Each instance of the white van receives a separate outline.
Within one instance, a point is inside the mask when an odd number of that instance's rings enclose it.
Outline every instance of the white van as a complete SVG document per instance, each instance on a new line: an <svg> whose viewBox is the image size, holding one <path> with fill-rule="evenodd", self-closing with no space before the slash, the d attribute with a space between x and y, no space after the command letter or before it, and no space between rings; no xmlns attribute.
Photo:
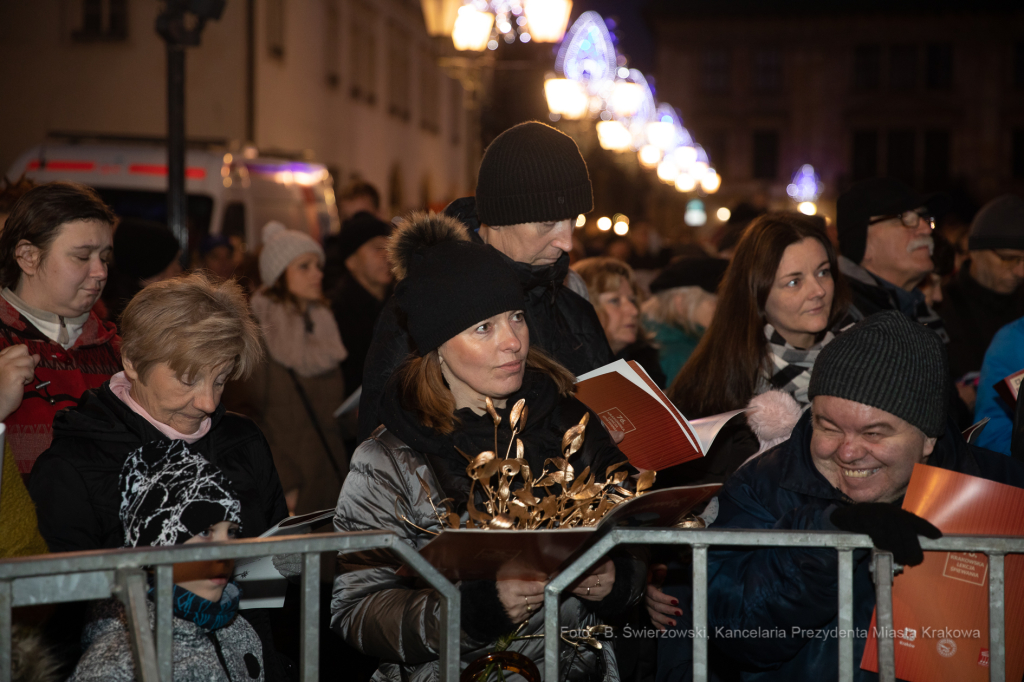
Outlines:
<svg viewBox="0 0 1024 682"><path fill-rule="evenodd" d="M279 220L290 228L305 231L322 243L329 234L338 233L340 226L331 177L323 164L260 156L251 146L240 152L190 149L186 151L186 182L190 250L194 252L207 234L240 237L250 252L258 249L262 227L270 220ZM79 182L93 187L118 216L143 218L167 224L167 169L166 148L160 143L146 142L60 141L44 143L27 151L18 158L6 174L12 181L23 175L39 184L59 180Z"/></svg>

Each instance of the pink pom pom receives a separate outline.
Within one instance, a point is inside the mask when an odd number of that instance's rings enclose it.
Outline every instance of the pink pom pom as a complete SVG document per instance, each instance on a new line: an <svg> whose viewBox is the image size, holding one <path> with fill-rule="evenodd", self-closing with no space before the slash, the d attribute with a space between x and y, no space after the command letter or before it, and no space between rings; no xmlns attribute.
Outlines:
<svg viewBox="0 0 1024 682"><path fill-rule="evenodd" d="M748 424L763 445L770 442L780 442L788 438L802 414L802 408L788 392L777 390L771 390L753 397L748 405L747 420Z"/></svg>

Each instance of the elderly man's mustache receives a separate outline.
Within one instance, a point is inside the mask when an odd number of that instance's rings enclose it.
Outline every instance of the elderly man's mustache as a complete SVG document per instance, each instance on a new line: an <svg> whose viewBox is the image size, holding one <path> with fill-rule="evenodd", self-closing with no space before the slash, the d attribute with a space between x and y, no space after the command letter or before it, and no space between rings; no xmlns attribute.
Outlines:
<svg viewBox="0 0 1024 682"><path fill-rule="evenodd" d="M906 251L910 253L920 248L926 246L931 256L934 252L934 239L929 235L924 236L913 239L907 246Z"/></svg>

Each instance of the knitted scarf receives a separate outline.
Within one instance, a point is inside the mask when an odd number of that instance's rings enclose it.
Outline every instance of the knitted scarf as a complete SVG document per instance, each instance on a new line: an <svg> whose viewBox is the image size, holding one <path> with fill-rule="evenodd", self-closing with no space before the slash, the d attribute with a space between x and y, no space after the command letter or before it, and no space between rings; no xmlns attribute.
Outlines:
<svg viewBox="0 0 1024 682"><path fill-rule="evenodd" d="M253 312L258 319L266 340L269 354L273 360L304 377L317 376L337 367L348 355L341 338L331 310L327 307L319 304L311 304L304 315L284 304L273 301L259 291L250 299Z"/></svg>
<svg viewBox="0 0 1024 682"><path fill-rule="evenodd" d="M777 389L790 393L801 407L809 406L808 389L814 363L821 349L835 337L829 330L816 344L805 350L796 348L788 343L774 328L771 324L766 324L764 332L769 344L772 366L771 377L760 377L756 393L760 394L771 389Z"/></svg>
<svg viewBox="0 0 1024 682"><path fill-rule="evenodd" d="M173 613L176 617L190 621L211 632L224 627L231 623L237 614L242 590L235 582L229 582L224 588L221 598L217 603L207 600L177 585L173 585ZM150 587L148 596L153 597L154 588Z"/></svg>

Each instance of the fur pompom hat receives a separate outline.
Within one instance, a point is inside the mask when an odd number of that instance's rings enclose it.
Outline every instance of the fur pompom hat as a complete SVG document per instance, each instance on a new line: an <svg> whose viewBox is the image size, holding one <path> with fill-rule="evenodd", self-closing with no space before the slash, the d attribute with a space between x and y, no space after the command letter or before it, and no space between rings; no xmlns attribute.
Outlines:
<svg viewBox="0 0 1024 682"><path fill-rule="evenodd" d="M399 225L389 240L389 254L398 284L395 291L396 302L407 317L407 328L421 355L435 349L474 324L503 312L522 309L524 305L522 288L516 274L500 253L491 247L471 241L465 226L455 219L441 214L414 213Z"/></svg>

